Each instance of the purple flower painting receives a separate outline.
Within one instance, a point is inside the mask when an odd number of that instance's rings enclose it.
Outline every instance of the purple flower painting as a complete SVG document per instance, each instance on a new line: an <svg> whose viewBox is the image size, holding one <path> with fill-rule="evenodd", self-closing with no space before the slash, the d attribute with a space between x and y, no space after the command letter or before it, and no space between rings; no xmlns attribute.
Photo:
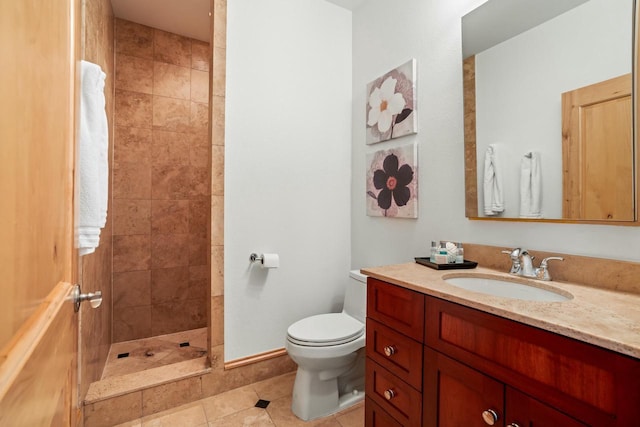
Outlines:
<svg viewBox="0 0 640 427"><path fill-rule="evenodd" d="M406 218L417 218L417 184L418 180L417 171L417 144L412 144L406 146L378 151L367 155L367 215Z"/></svg>
<svg viewBox="0 0 640 427"><path fill-rule="evenodd" d="M413 59L385 74L367 85L366 113L367 117L366 143L371 144L410 134L417 133L416 95L415 90L416 61Z"/></svg>

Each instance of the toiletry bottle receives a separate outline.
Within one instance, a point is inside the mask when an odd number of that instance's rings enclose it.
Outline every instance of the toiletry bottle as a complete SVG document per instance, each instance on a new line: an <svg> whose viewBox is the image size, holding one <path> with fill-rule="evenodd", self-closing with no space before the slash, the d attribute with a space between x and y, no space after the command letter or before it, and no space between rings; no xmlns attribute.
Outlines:
<svg viewBox="0 0 640 427"><path fill-rule="evenodd" d="M455 263L456 263L460 264L464 262L464 249L461 242L458 242L457 245L457 251Z"/></svg>
<svg viewBox="0 0 640 427"><path fill-rule="evenodd" d="M438 249L437 244L435 241L431 241L430 256L430 262L435 263L435 257L438 252Z"/></svg>

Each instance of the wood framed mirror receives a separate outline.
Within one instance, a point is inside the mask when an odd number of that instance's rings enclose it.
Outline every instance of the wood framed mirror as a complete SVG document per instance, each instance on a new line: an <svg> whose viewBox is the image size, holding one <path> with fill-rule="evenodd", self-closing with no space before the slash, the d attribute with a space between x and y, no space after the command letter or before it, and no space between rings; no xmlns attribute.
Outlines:
<svg viewBox="0 0 640 427"><path fill-rule="evenodd" d="M513 221L570 222L620 225L638 225L638 154L634 125L637 115L632 87L637 79L636 30L636 0L489 0L462 18L464 95L466 216L471 219Z"/></svg>

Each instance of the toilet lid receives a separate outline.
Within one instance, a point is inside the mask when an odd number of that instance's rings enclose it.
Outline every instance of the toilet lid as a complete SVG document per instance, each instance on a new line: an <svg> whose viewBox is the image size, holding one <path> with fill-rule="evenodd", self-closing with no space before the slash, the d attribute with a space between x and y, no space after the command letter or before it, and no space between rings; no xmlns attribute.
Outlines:
<svg viewBox="0 0 640 427"><path fill-rule="evenodd" d="M349 315L342 313L328 313L305 318L292 324L288 329L288 336L291 341L302 345L313 346L324 346L342 344L354 340L364 333L364 324Z"/></svg>

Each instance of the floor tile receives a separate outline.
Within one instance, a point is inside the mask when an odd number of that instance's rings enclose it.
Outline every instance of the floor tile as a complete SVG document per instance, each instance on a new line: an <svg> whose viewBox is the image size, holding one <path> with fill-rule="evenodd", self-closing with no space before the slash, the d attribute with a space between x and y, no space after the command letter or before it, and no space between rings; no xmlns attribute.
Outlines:
<svg viewBox="0 0 640 427"><path fill-rule="evenodd" d="M209 427L236 427L240 426L247 427L272 427L274 424L268 414L264 409L256 408L250 408L222 418L213 421L209 421Z"/></svg>
<svg viewBox="0 0 640 427"><path fill-rule="evenodd" d="M203 407L209 421L215 420L253 407L258 400L258 396L250 385L236 389L214 396L202 400Z"/></svg>
<svg viewBox="0 0 640 427"><path fill-rule="evenodd" d="M197 402L197 403L188 404L175 408L170 409L159 413L144 417L142 420L142 427L179 427L177 426L192 427L206 425L207 421L204 409L201 403Z"/></svg>
<svg viewBox="0 0 640 427"><path fill-rule="evenodd" d="M348 409L336 415L336 420L340 423L341 427L360 427L364 426L365 421L364 402L361 402Z"/></svg>
<svg viewBox="0 0 640 427"><path fill-rule="evenodd" d="M283 375L258 382L253 384L253 387L260 399L268 400L272 401L285 396L291 396L295 379L295 372L291 372Z"/></svg>
<svg viewBox="0 0 640 427"><path fill-rule="evenodd" d="M300 419L291 412L291 395L272 401L267 410L272 420L277 427L340 427L340 425L334 416L330 416L306 422Z"/></svg>

